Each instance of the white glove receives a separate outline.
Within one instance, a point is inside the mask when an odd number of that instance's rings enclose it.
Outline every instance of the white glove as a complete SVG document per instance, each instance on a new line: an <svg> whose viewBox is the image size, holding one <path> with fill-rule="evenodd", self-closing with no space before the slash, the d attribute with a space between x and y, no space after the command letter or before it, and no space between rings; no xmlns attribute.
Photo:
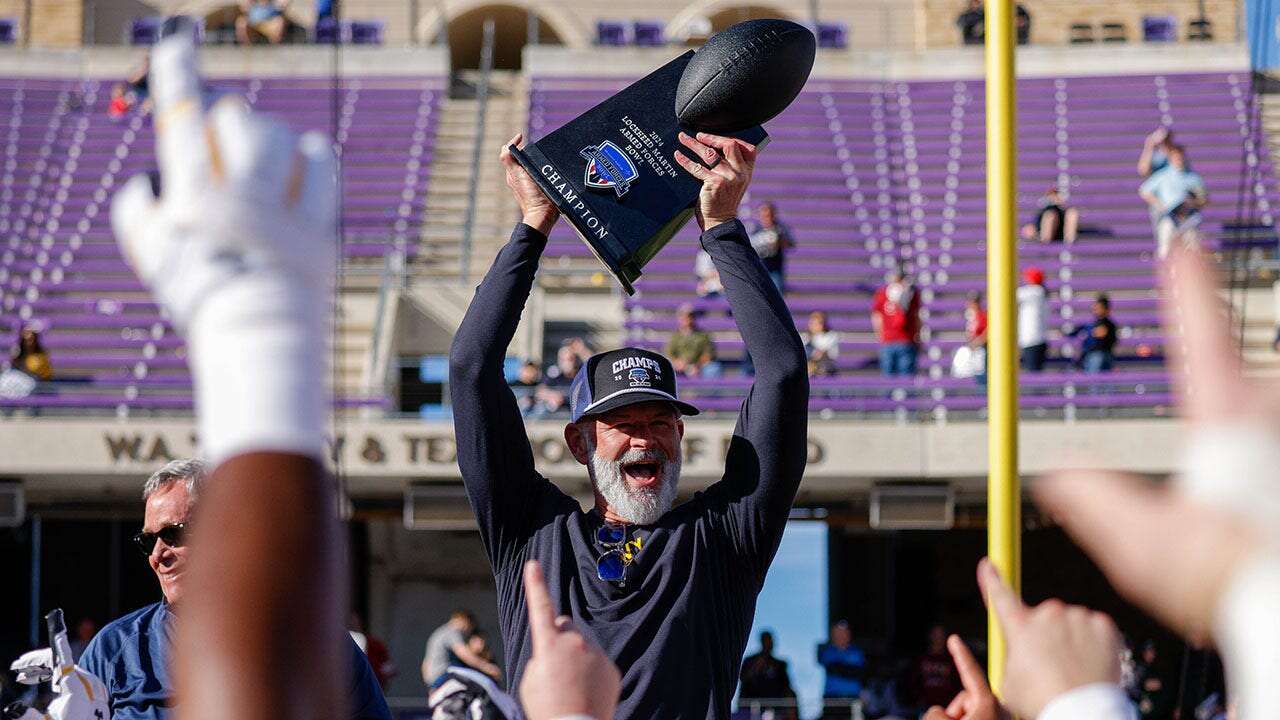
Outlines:
<svg viewBox="0 0 1280 720"><path fill-rule="evenodd" d="M28 685L34 685L52 680L54 662L52 648L43 648L25 653L11 664L10 671L17 673L17 682Z"/></svg>
<svg viewBox="0 0 1280 720"><path fill-rule="evenodd" d="M150 85L154 100L161 191L157 199L147 176L134 176L112 201L112 225L125 255L189 342L202 449L215 463L248 450L297 452L318 458L323 455L325 423L331 409L328 366L336 256L337 164L330 142L317 132L298 137L281 124L251 112L242 100L227 95L205 110L192 36L183 32L164 39L152 51Z"/></svg>
<svg viewBox="0 0 1280 720"><path fill-rule="evenodd" d="M49 706L46 713L51 720L110 720L111 716L106 686L99 678L78 666L72 666L53 686L57 696Z"/></svg>
<svg viewBox="0 0 1280 720"><path fill-rule="evenodd" d="M29 708L19 720L110 720L111 716L107 690L102 681L91 673L78 666L72 666L60 671L54 667L53 653L49 647L26 653L10 665L10 670L18 672L18 682L25 684L36 684L53 679L54 698L43 715Z"/></svg>

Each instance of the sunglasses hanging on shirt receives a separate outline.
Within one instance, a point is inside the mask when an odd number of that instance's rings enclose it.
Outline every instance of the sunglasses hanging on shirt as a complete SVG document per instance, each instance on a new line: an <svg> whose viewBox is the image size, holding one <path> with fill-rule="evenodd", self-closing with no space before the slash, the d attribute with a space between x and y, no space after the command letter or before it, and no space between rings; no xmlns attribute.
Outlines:
<svg viewBox="0 0 1280 720"><path fill-rule="evenodd" d="M642 539L637 537L628 541L626 526L611 525L605 524L596 531L596 541L607 549L597 560L597 573L600 580L625 585L627 568L634 562L636 556L642 548Z"/></svg>

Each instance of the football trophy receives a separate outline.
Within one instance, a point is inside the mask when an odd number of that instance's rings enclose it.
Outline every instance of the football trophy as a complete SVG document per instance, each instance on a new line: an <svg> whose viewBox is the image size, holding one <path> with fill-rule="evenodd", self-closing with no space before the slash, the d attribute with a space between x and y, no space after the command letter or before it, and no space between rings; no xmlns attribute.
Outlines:
<svg viewBox="0 0 1280 720"><path fill-rule="evenodd" d="M760 147L769 139L761 124L783 111L802 90L815 60L816 40L811 30L787 20L744 21L715 34L697 53L690 50L536 142L511 151L595 254L631 295L644 266L692 216L702 183L677 165L672 152L682 147L677 134L703 132L735 137Z"/></svg>

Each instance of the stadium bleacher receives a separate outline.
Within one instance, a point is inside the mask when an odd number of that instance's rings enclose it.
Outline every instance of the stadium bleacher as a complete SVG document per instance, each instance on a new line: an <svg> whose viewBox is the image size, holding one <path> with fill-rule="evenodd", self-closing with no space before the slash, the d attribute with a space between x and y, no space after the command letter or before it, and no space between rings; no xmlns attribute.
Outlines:
<svg viewBox="0 0 1280 720"><path fill-rule="evenodd" d="M768 125L773 144L762 151L747 205L773 200L798 243L787 259L787 300L802 331L808 312L824 309L842 336L838 378L814 379L813 411L927 413L981 411L986 403L982 385L945 377L952 352L964 342L963 304L966 293L985 289L985 173L983 83L979 81L814 81L791 108ZM1223 225L1235 219L1243 163L1259 164L1261 181L1247 191L1262 222L1270 225L1277 195L1273 168L1257 136L1247 73L1028 78L1019 82L1019 220L1029 222L1043 193L1051 185L1062 187L1081 214L1081 235L1074 244L1021 243L1020 264L1043 268L1052 297L1050 325L1065 329L1086 319L1095 293L1109 292L1120 333L1115 372L1086 376L1072 368L1073 341L1054 335L1049 374L1023 376L1023 411L1066 413L1099 409L1117 413L1163 414L1169 405L1153 277L1154 248L1147 208L1137 196L1136 160L1145 135L1161 123L1172 129L1216 201L1206 208L1204 230L1209 245ZM692 300L722 359L740 359L743 349L724 299L696 299L693 269L697 231L691 224L649 266L626 305L626 336L632 344L660 350L675 325L675 308ZM869 319L871 296L895 261L912 271L923 298L921 376L905 381L876 376L877 344ZM530 133L536 140L625 84L616 78L543 77L531 80ZM741 378L685 379L681 389L711 409L735 410L749 381ZM546 258L558 264L590 256L588 248L562 224L553 234Z"/></svg>
<svg viewBox="0 0 1280 720"><path fill-rule="evenodd" d="M851 413L982 412L984 387L945 377L951 354L963 341L963 296L985 287L984 130L981 80L887 82L814 79L793 107L769 125L774 144L763 151L747 207L772 199L799 242L788 258L788 300L800 328L812 310L826 310L842 338L838 377L816 381L813 410ZM1084 379L1072 369L1073 340L1053 337L1051 374L1024 379L1024 407L1037 413L1098 409L1159 414L1169 405L1152 274L1153 244L1133 165L1143 136L1159 123L1171 126L1218 201L1206 210L1207 238L1233 219L1242 162L1260 164L1262 181L1252 190L1262 222L1268 223L1277 188L1264 145L1253 140L1249 79L1245 73L1032 78L1020 82L1019 147L1020 218L1026 221L1048 185L1062 186L1081 213L1082 236L1073 245L1022 243L1022 263L1046 270L1053 323L1063 329L1086 317L1094 293L1109 292L1120 333L1117 371ZM119 182L151 165L150 120L136 114L114 122L104 113L110 86L104 81L0 79L0 95L10 100L0 197L0 230L7 238L0 259L0 345L10 348L25 323L41 329L60 379L29 398L1 400L7 406L114 409L118 412L187 410L191 396L183 347L119 255L106 220L110 193ZM421 229L442 78L376 79L350 79L336 90L330 80L238 79L217 82L298 126L332 133L343 149L344 255L349 263L377 264L392 247L412 254ZM651 263L626 307L626 337L633 344L660 350L673 327L676 307L693 300L722 360L740 360L743 350L724 299L696 300L692 270L697 230L690 225ZM877 346L868 315L871 294L895 261L911 268L924 299L921 375L907 382L881 380L876 373ZM530 135L538 138L622 86L622 79L536 77L530 80ZM747 382L731 378L686 380L684 389L710 409L734 409ZM586 247L562 224L548 249L548 262L593 262ZM386 398L346 397L345 405L382 404Z"/></svg>
<svg viewBox="0 0 1280 720"><path fill-rule="evenodd" d="M94 81L0 78L0 95L8 108L0 190L0 230L6 241L0 253L0 346L11 349L22 325L40 329L57 377L30 397L0 400L3 407L102 409L116 412L190 410L192 393L182 343L125 263L111 234L108 216L111 193L127 178L154 167L151 120L136 113L114 122L106 115L111 83ZM412 253L421 228L432 157L436 111L445 84L441 77L345 79L339 87L329 80L288 79L215 80L214 87L239 93L253 106L285 118L295 128L323 131L335 138L343 158L343 255L347 263L378 263L392 247ZM340 397L342 405L382 404L386 398Z"/></svg>

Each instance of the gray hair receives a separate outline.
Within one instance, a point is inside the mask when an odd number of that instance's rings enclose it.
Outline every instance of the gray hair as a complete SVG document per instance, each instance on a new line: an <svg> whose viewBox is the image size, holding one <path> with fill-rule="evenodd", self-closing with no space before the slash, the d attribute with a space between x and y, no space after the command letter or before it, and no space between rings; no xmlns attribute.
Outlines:
<svg viewBox="0 0 1280 720"><path fill-rule="evenodd" d="M202 460L194 458L173 460L157 471L146 480L143 490L143 498L145 502L153 495L177 481L183 481L189 496L188 502L194 503L208 476L208 465Z"/></svg>

